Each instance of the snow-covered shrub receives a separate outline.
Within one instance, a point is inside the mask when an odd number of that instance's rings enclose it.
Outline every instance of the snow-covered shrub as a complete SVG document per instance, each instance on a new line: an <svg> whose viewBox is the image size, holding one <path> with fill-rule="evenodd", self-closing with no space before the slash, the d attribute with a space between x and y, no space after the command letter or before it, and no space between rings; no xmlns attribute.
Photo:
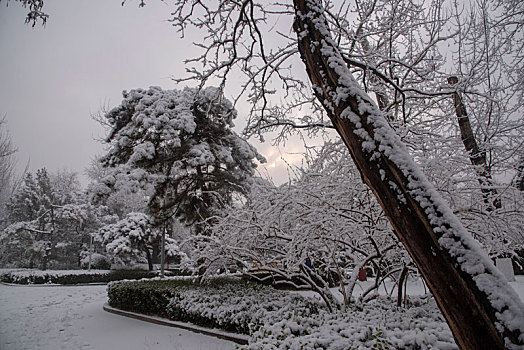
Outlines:
<svg viewBox="0 0 524 350"><path fill-rule="evenodd" d="M90 252L82 252L81 257L82 255L81 262L81 266L84 270L85 269L89 268L89 261L91 260L90 266L92 269L109 270L111 267L111 263L109 259L105 256L101 254L97 253L92 253L90 258L89 253Z"/></svg>
<svg viewBox="0 0 524 350"><path fill-rule="evenodd" d="M276 290L271 287L238 279L225 278L213 279L207 284L197 284L191 278L143 281L124 281L112 283L108 286L109 304L114 307L136 312L161 316L174 320L190 322L203 326L212 327L250 335L249 345L244 348L249 350L272 349L322 349L326 350L351 349L457 349L450 330L443 318L433 299L411 297L409 308L396 308L392 300L380 297L365 304L352 305L345 311L329 312L313 300L288 291Z"/></svg>
<svg viewBox="0 0 524 350"><path fill-rule="evenodd" d="M202 285L197 289L188 288L174 295L168 306L168 314L173 317L184 319L195 323L219 328L239 333L249 334L266 323L272 324L283 319L291 319L302 316L306 317L312 314L317 313L320 307L315 301L288 292L276 290L274 288L256 283L239 280L234 282L228 281L218 284Z"/></svg>
<svg viewBox="0 0 524 350"><path fill-rule="evenodd" d="M141 281L137 282L123 281L115 282L109 284L107 290L109 305L121 309L140 313L156 315L164 317L168 317L166 311L169 300L174 294L173 287L170 281Z"/></svg>
<svg viewBox="0 0 524 350"><path fill-rule="evenodd" d="M97 271L69 270L48 270L44 271L36 270L21 270L19 271L13 271L3 275L2 280L3 282L20 284L71 284L86 283L101 282L109 276L110 272L101 270Z"/></svg>
<svg viewBox="0 0 524 350"><path fill-rule="evenodd" d="M162 235L162 230L153 227L149 216L143 213L132 212L127 214L125 218L115 223L104 226L95 233L95 240L102 242L105 246L106 252L113 258L111 259L119 264L127 265L139 263L143 261L147 262L149 270L153 271L153 260L154 248L160 246ZM173 238L165 236L166 257L180 257L180 259L187 259L185 253L181 252L178 243Z"/></svg>
<svg viewBox="0 0 524 350"><path fill-rule="evenodd" d="M271 349L323 349L327 350L362 349L457 349L450 330L433 300L426 302L420 300L408 309L401 309L394 307L391 301L380 298L366 304L363 308L351 307L345 312L312 314L306 317L300 316L284 319L274 323L268 323L252 334L249 344L245 347L250 350Z"/></svg>

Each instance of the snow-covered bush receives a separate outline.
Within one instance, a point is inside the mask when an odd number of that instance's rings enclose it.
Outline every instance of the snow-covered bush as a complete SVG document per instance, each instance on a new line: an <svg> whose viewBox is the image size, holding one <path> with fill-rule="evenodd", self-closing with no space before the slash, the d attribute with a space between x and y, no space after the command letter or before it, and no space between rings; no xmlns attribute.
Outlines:
<svg viewBox="0 0 524 350"><path fill-rule="evenodd" d="M265 323L272 324L284 319L292 319L302 316L306 317L319 311L320 306L317 302L289 292L276 290L271 287L251 282L227 280L223 283L203 284L197 289L189 288L177 293L170 301L168 308L168 315L198 323L202 323L234 332L248 334L257 329Z"/></svg>
<svg viewBox="0 0 524 350"><path fill-rule="evenodd" d="M253 334L247 349L323 349L327 350L362 349L457 349L450 330L432 299L430 302L419 299L408 309L401 309L394 307L391 301L380 298L367 304L363 308L351 307L345 312L312 314L306 317L300 316L289 319L283 319L273 324L268 323Z"/></svg>
<svg viewBox="0 0 524 350"><path fill-rule="evenodd" d="M111 263L109 259L104 255L97 253L92 253L90 257L89 252L83 251L81 254L81 267L85 269L89 268L89 265L92 269L109 270L111 267Z"/></svg>
<svg viewBox="0 0 524 350"><path fill-rule="evenodd" d="M410 307L403 309L395 307L393 301L385 297L380 297L362 305L351 305L345 312L341 311L330 313L315 300L288 291L276 290L271 287L251 282L238 278L226 278L212 279L206 284L195 283L191 278L144 281L123 281L111 283L108 287L109 304L114 307L140 313L157 315L174 320L190 322L203 326L218 328L252 336L245 348L250 350L271 349L429 349L457 349L450 330L443 318L433 299L411 297Z"/></svg>
<svg viewBox="0 0 524 350"><path fill-rule="evenodd" d="M153 253L156 247L160 249L162 233L161 229L152 227L149 216L143 213L132 212L126 215L126 217L113 224L106 225L96 232L95 238L104 244L106 250L116 261L124 263L135 263L145 256L146 257L149 270L153 271ZM180 257L180 259L186 259L185 253L181 252L177 243L172 237L165 237L166 241L166 255L169 257Z"/></svg>

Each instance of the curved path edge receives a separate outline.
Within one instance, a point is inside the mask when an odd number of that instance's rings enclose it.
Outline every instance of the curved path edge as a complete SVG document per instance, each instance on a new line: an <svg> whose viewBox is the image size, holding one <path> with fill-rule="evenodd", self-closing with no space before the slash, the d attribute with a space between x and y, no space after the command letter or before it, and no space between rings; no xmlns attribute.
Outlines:
<svg viewBox="0 0 524 350"><path fill-rule="evenodd" d="M119 309L113 307L106 303L103 306L104 311L119 315L136 319L156 324L183 329L219 338L231 341L243 345L248 344L249 336L241 334L232 333L216 329L212 329L195 325L190 323L170 320L156 316L151 316Z"/></svg>

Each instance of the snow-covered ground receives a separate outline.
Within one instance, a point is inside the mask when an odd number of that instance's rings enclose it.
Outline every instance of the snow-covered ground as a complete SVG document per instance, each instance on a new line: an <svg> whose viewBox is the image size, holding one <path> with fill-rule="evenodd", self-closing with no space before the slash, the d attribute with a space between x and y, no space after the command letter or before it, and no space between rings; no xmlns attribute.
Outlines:
<svg viewBox="0 0 524 350"><path fill-rule="evenodd" d="M235 349L235 343L175 328L157 325L104 312L101 306L107 301L105 285L92 286L9 286L0 284L0 350L21 349L90 349L111 350L124 349L129 350L138 349L204 350ZM510 283L524 302L524 276L517 276L517 281ZM413 281L407 286L411 294L424 294L424 288L420 282Z"/></svg>
<svg viewBox="0 0 524 350"><path fill-rule="evenodd" d="M157 325L113 314L103 311L102 306L107 301L106 286L8 286L0 284L0 349L5 350L34 349L45 350L65 349L70 350L83 349L116 350L120 349L133 350L155 349L188 350L226 350L235 348L235 343L175 328Z"/></svg>

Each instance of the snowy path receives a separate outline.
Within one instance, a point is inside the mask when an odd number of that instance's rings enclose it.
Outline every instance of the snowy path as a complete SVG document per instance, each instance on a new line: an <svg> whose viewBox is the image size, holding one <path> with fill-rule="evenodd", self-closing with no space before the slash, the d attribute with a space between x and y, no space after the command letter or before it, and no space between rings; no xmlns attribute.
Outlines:
<svg viewBox="0 0 524 350"><path fill-rule="evenodd" d="M104 312L102 306L106 301L106 286L73 286L69 287L9 286L0 284L0 349L5 350L35 349L44 350L66 349L133 350L153 349L190 350L226 350L235 348L236 343L175 328L156 325Z"/></svg>

